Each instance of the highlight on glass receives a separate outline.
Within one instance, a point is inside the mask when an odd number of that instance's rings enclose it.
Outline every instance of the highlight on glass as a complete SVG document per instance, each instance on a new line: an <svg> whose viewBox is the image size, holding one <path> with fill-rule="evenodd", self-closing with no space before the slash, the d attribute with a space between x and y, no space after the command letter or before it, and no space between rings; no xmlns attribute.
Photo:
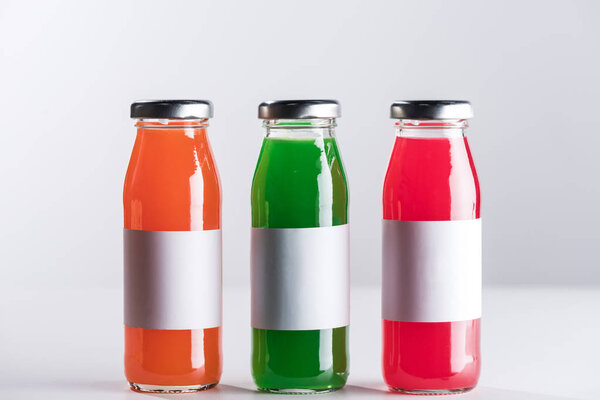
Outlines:
<svg viewBox="0 0 600 400"><path fill-rule="evenodd" d="M480 371L481 267L481 231L479 182L465 133L473 113L470 103L465 101L398 101L391 105L391 116L395 121L396 137L383 188L383 277L382 281L383 331L383 373L385 382L391 390L413 394L439 394L465 392L476 386Z"/></svg>
<svg viewBox="0 0 600 400"><path fill-rule="evenodd" d="M251 192L252 225L251 243L252 374L259 391L279 393L315 393L333 391L344 386L348 376L349 274L348 223L348 191L346 178L334 132L340 112L339 102L330 100L267 101L259 106L259 116L266 131L255 172Z"/></svg>
<svg viewBox="0 0 600 400"><path fill-rule="evenodd" d="M207 134L208 121L212 116L212 103L202 100L170 100L166 101L142 101L131 104L131 118L135 119L137 134L125 180L123 199L124 211L124 278L125 374L132 390L144 392L175 393L200 391L216 386L221 376L221 290L221 193L219 179Z"/></svg>

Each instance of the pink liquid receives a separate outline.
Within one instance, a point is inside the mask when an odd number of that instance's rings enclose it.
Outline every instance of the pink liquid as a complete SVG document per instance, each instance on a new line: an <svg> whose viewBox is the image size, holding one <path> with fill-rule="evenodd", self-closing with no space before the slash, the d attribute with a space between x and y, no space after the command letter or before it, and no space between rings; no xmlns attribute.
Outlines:
<svg viewBox="0 0 600 400"><path fill-rule="evenodd" d="M479 184L466 138L413 138L397 137L385 179L383 195L383 213L386 220L437 221L475 219L480 217L480 195ZM440 322L407 322L383 320L383 373L386 384L391 388L413 391L449 391L473 388L478 381L480 369L480 319L464 321Z"/></svg>

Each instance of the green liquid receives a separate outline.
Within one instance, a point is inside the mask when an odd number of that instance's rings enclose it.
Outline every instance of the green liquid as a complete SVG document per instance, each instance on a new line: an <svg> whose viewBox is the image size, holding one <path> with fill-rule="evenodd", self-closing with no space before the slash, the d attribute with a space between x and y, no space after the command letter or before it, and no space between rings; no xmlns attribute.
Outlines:
<svg viewBox="0 0 600 400"><path fill-rule="evenodd" d="M334 138L299 139L285 138L266 138L263 143L252 185L252 226L258 228L302 228L336 226L347 223L348 196L346 179L336 143ZM302 389L307 390L324 390L340 388L345 384L348 376L348 326L330 329L295 331L252 329L252 371L254 380L259 389L268 390Z"/></svg>

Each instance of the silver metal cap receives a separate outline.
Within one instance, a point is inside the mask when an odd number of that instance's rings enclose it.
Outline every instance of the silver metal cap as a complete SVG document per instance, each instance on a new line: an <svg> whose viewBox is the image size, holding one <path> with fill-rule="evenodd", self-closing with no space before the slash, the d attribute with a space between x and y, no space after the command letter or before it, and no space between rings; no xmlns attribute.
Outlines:
<svg viewBox="0 0 600 400"><path fill-rule="evenodd" d="M211 102L207 100L144 100L138 101L131 104L130 118L161 119L205 119L213 117L213 106Z"/></svg>
<svg viewBox="0 0 600 400"><path fill-rule="evenodd" d="M300 119L323 118L337 118L341 116L341 107L338 101L334 100L279 100L275 101L269 101L261 103L258 108L258 119Z"/></svg>
<svg viewBox="0 0 600 400"><path fill-rule="evenodd" d="M455 100L420 100L416 101L396 101L391 106L390 118L399 119L468 119L473 118L473 110L469 101Z"/></svg>

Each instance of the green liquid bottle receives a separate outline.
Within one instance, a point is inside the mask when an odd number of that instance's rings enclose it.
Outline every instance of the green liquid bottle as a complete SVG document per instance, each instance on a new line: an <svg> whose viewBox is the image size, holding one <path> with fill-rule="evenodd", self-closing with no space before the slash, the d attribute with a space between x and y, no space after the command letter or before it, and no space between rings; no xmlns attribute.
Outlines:
<svg viewBox="0 0 600 400"><path fill-rule="evenodd" d="M339 103L332 101L283 101L264 103L259 107L259 117L263 118L267 133L262 146L252 186L252 371L254 380L259 390L280 393L308 393L334 391L345 385L348 374L348 330L349 308L348 235L348 195L346 179L333 131L335 126L335 117L339 116Z"/></svg>

